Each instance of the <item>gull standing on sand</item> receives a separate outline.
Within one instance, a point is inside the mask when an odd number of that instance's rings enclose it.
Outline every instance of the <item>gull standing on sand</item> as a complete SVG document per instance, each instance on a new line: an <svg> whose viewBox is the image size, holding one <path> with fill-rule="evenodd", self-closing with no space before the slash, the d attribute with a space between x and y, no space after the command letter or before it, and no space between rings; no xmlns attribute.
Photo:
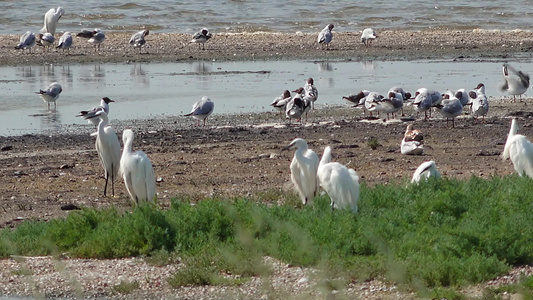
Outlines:
<svg viewBox="0 0 533 300"><path fill-rule="evenodd" d="M142 49L146 42L145 40L145 36L149 35L149 30L142 30L132 35L132 36L130 39L129 44L133 46L134 48L138 48L139 50L139 54L141 53Z"/></svg>
<svg viewBox="0 0 533 300"><path fill-rule="evenodd" d="M95 53L97 49L99 52L100 50L100 45L104 42L105 38L105 34L102 30L98 29L95 29L91 38L89 38L88 42L92 44L95 48Z"/></svg>
<svg viewBox="0 0 533 300"><path fill-rule="evenodd" d="M31 49L36 43L36 39L35 34L30 31L27 31L26 33L21 36L19 43L16 47L15 45L15 49L29 49L30 54L31 53Z"/></svg>
<svg viewBox="0 0 533 300"><path fill-rule="evenodd" d="M103 97L100 102L100 105L93 108L91 110L81 111L80 112L76 117L84 117L88 122L89 123L94 125L97 126L99 122L99 118L95 118L97 114L101 111L104 111L108 116L109 114L109 103L114 102L116 102L107 97Z"/></svg>
<svg viewBox="0 0 533 300"><path fill-rule="evenodd" d="M199 32L195 33L192 38L191 43L198 43L199 48L200 50L200 43L202 46L202 50L205 50L205 42L207 42L212 36L212 34L205 28L204 28Z"/></svg>
<svg viewBox="0 0 533 300"><path fill-rule="evenodd" d="M529 87L530 79L529 75L521 71L517 71L512 67L508 64L506 62L503 66L503 71L504 83L500 86L500 90L503 92L507 91L510 95L513 95L513 102L516 101L516 95L520 96L526 92Z"/></svg>
<svg viewBox="0 0 533 300"><path fill-rule="evenodd" d="M286 106L286 111L285 109L286 116L289 120L289 124L292 119L297 119L301 122L301 118L304 113L306 113L306 118L311 105L310 101L302 96L303 88L300 88L292 92L296 93L289 101Z"/></svg>
<svg viewBox="0 0 533 300"><path fill-rule="evenodd" d="M482 116L484 121L485 114L486 116L489 110L489 106L488 99L485 93L485 87L483 83L479 83L476 88L468 93L470 100L472 115L476 121L479 116Z"/></svg>
<svg viewBox="0 0 533 300"><path fill-rule="evenodd" d="M69 50L72 45L73 40L70 32L65 32L61 37L59 40L58 46L55 48L59 49L63 49L64 52L65 48L67 50L67 54L69 54Z"/></svg>
<svg viewBox="0 0 533 300"><path fill-rule="evenodd" d="M316 87L314 86L314 82L313 78L308 78L306 83L303 88L305 93L304 96L304 97L308 98L311 102L311 108L314 109L314 103L317 101L318 97L318 91Z"/></svg>
<svg viewBox="0 0 533 300"><path fill-rule="evenodd" d="M372 41L378 37L375 31L371 28L367 28L362 31L361 40L361 42L366 46L371 46Z"/></svg>
<svg viewBox="0 0 533 300"><path fill-rule="evenodd" d="M317 39L318 43L322 45L322 50L324 50L324 43L326 46L326 50L329 50L329 44L332 40L333 36L332 30L334 27L334 25L332 24L328 24L319 34Z"/></svg>
<svg viewBox="0 0 533 300"><path fill-rule="evenodd" d="M281 96L276 97L270 105L279 111L283 114L285 111L286 106L289 101L290 101L292 97L290 92L289 90L285 90L281 95Z"/></svg>
<svg viewBox="0 0 533 300"><path fill-rule="evenodd" d="M137 205L143 202L156 202L156 181L153 167L150 160L143 151L132 151L132 146L134 138L134 132L130 129L125 129L123 132L123 142L124 146L120 162L119 174L121 174L124 180L128 192L131 198Z"/></svg>
<svg viewBox="0 0 533 300"><path fill-rule="evenodd" d="M49 33L53 35L55 34L57 25L59 20L64 13L64 11L62 7L58 7L57 9L52 8L47 11L44 17L44 25L42 29L41 28L41 33Z"/></svg>
<svg viewBox="0 0 533 300"><path fill-rule="evenodd" d="M458 116L462 114L463 110L463 106L460 101L453 92L449 91L444 95L442 102L433 106L440 112L443 117L446 117L446 123L448 127L448 122L451 117L452 121L452 129L454 126L454 119Z"/></svg>
<svg viewBox="0 0 533 300"><path fill-rule="evenodd" d="M428 115L427 113L429 110L431 115L431 107L439 104L442 100L442 95L438 91L430 90L426 88L421 88L416 91L415 95L415 99L413 100L412 104L417 112L417 118L420 112L425 112L425 120L428 120Z"/></svg>
<svg viewBox="0 0 533 300"><path fill-rule="evenodd" d="M50 103L53 102L54 104L54 110L56 107L56 101L59 97L62 91L62 88L60 84L56 82L54 82L45 90L41 90L38 92L34 92L42 97L43 101L47 103L47 107L49 111L50 109Z"/></svg>
<svg viewBox="0 0 533 300"><path fill-rule="evenodd" d="M50 48L53 44L55 40L55 37L50 33L45 33L43 34L41 33L37 36L39 37L38 42L40 45L44 47L44 50L50 49Z"/></svg>
<svg viewBox="0 0 533 300"><path fill-rule="evenodd" d="M422 180L428 181L427 180L431 177L440 178L441 176L439 171L438 170L434 161L426 161L421 164L416 170L412 178L411 183L418 183Z"/></svg>
<svg viewBox="0 0 533 300"><path fill-rule="evenodd" d="M192 107L193 107L191 112L188 114L183 115L186 116L191 116L196 119L197 119L197 127L199 127L200 120L203 120L203 126L205 127L206 123L206 119L211 115L214 109L214 104L211 100L211 99L206 96L205 95L202 99L194 103Z"/></svg>

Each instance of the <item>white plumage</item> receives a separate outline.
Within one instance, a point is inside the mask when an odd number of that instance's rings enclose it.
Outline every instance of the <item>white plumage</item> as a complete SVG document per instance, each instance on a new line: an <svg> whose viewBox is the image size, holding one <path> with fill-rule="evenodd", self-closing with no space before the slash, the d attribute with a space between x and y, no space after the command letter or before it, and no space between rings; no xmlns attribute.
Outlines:
<svg viewBox="0 0 533 300"><path fill-rule="evenodd" d="M529 87L530 78L529 75L521 71L516 70L508 64L503 64L503 71L504 83L500 87L501 92L507 92L511 95L513 95L513 100L516 100L516 95L520 96L526 92Z"/></svg>
<svg viewBox="0 0 533 300"><path fill-rule="evenodd" d="M142 48L146 43L145 37L148 35L149 35L149 30L142 30L132 35L132 36L130 39L129 44L133 46L134 48L138 48L139 49L139 53L141 53Z"/></svg>
<svg viewBox="0 0 533 300"><path fill-rule="evenodd" d="M128 192L131 198L136 204L140 204L142 202L155 202L156 198L156 181L154 171L151 163L146 154L142 151L132 152L132 146L134 138L134 133L130 128L123 131L123 142L124 146L120 162L120 173L124 180Z"/></svg>
<svg viewBox="0 0 533 300"><path fill-rule="evenodd" d="M16 47L15 45L15 49L28 49L31 54L31 49L36 43L36 38L35 34L30 31L25 32L20 38L19 43Z"/></svg>
<svg viewBox="0 0 533 300"><path fill-rule="evenodd" d="M489 109L489 104L488 99L485 93L485 87L483 83L479 83L475 90L469 92L469 96L471 105L472 116L476 119L481 116L484 118L488 113Z"/></svg>
<svg viewBox="0 0 533 300"><path fill-rule="evenodd" d="M310 101L311 105L311 108L314 109L314 102L316 102L318 98L318 89L314 86L314 82L313 78L308 78L306 83L303 88L304 90L304 98L306 98Z"/></svg>
<svg viewBox="0 0 533 300"><path fill-rule="evenodd" d="M325 149L319 164L317 174L320 186L323 188L330 197L332 209L348 209L355 213L357 212L357 205L359 197L359 178L356 172L337 162L331 162L331 149L328 145Z"/></svg>
<svg viewBox="0 0 533 300"><path fill-rule="evenodd" d="M197 126L199 126L200 119L201 120L203 120L203 125L205 128L206 122L206 120L211 113L212 115L212 113L214 109L214 104L211 100L211 99L206 96L205 95L202 99L194 103L193 106L192 111L188 114L183 115L186 116L191 116L199 121L197 121Z"/></svg>
<svg viewBox="0 0 533 300"><path fill-rule="evenodd" d="M56 108L56 101L59 97L62 91L62 88L60 84L56 82L54 82L45 90L40 90L39 92L35 92L35 93L40 95L43 100L47 105L48 110L50 110L50 103L54 102L54 108Z"/></svg>
<svg viewBox="0 0 533 300"><path fill-rule="evenodd" d="M361 42L366 46L370 46L373 40L377 38L377 34L376 33L372 28L367 28L363 30L361 37Z"/></svg>
<svg viewBox="0 0 533 300"><path fill-rule="evenodd" d="M333 36L332 30L334 27L334 25L332 24L328 24L319 34L317 39L318 43L322 45L322 49L324 49L323 46L325 43L327 49L329 50L329 44L332 40Z"/></svg>
<svg viewBox="0 0 533 300"><path fill-rule="evenodd" d="M200 50L200 43L202 46L202 50L205 50L205 42L207 42L212 36L212 34L205 28L204 28L199 32L195 33L192 38L191 43L198 43L199 48Z"/></svg>
<svg viewBox="0 0 533 300"><path fill-rule="evenodd" d="M416 170L412 178L411 183L418 183L422 180L426 180L430 177L440 178L440 173L437 169L436 165L434 161L426 161L421 164Z"/></svg>
<svg viewBox="0 0 533 300"><path fill-rule="evenodd" d="M99 111L104 111L108 116L109 114L109 103L114 102L116 102L115 101L107 97L103 97L100 102L100 105L95 107L90 110L82 111L76 116L83 117L88 121L88 123L92 124L96 126L99 122L99 118L94 118Z"/></svg>
<svg viewBox="0 0 533 300"><path fill-rule="evenodd" d="M517 124L516 119L513 119L511 125L511 126L504 149L501 155L503 160L510 159L513 164L515 170L521 177L524 174L533 179L533 144L523 135L517 134L518 128Z"/></svg>
<svg viewBox="0 0 533 300"><path fill-rule="evenodd" d="M422 155L424 150L423 140L423 136L421 132L414 128L412 124L408 124L404 137L401 142L401 154L408 155Z"/></svg>
<svg viewBox="0 0 533 300"><path fill-rule="evenodd" d="M70 32L66 32L60 37L58 45L56 48L65 50L66 49L69 54L69 50L72 45L73 41L72 36Z"/></svg>
<svg viewBox="0 0 533 300"><path fill-rule="evenodd" d="M62 7L58 7L57 9L52 8L48 10L45 14L44 19L44 25L42 29L41 28L41 33L49 33L53 35L55 34L58 22L61 17L64 13L64 9Z"/></svg>
<svg viewBox="0 0 533 300"><path fill-rule="evenodd" d="M296 138L289 144L288 149L296 149L290 165L291 175L291 180L295 187L304 205L308 204L312 204L314 197L317 193L318 187L317 168L318 170L319 160L317 155L313 150L309 149L306 141L300 138Z"/></svg>

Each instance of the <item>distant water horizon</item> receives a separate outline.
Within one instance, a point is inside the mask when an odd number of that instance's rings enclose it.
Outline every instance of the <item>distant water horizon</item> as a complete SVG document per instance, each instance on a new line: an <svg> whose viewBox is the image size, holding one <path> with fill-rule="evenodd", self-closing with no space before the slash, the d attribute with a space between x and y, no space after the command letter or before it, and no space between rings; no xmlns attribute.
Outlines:
<svg viewBox="0 0 533 300"><path fill-rule="evenodd" d="M38 32L43 26L44 15L50 8L63 7L65 13L59 22L57 31L61 33L67 31L75 32L89 28L100 28L105 31L130 32L145 28L155 32L166 33L174 32L193 33L204 27L215 33L232 32L302 32L307 33L318 32L329 23L333 23L336 31L349 32L357 32L369 26L377 30L419 30L442 29L470 30L474 29L497 30L532 30L530 5L529 1L517 0L512 2L499 0L487 1L476 0L436 1L410 1L406 0L388 1L381 0L371 1L318 1L314 0L298 1L250 1L240 0L218 1L148 1L136 2L113 0L104 2L95 0L50 2L44 1L9 0L2 1L3 13L0 17L0 33L5 34L21 34L27 31Z"/></svg>

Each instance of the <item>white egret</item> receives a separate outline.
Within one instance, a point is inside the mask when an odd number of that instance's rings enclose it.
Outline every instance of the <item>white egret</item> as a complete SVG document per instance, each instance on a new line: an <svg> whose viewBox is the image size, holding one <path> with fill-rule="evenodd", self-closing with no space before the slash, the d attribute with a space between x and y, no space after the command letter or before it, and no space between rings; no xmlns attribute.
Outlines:
<svg viewBox="0 0 533 300"><path fill-rule="evenodd" d="M318 181L320 185L330 197L332 210L335 208L340 209L350 209L353 213L357 213L357 205L359 197L359 178L356 172L337 162L331 162L331 147L327 146L320 161L317 172Z"/></svg>
<svg viewBox="0 0 533 300"><path fill-rule="evenodd" d="M212 34L205 28L204 28L199 32L195 33L192 38L191 43L198 43L199 48L200 50L200 43L202 46L202 50L205 50L205 42L207 42L212 36Z"/></svg>
<svg viewBox="0 0 533 300"><path fill-rule="evenodd" d="M500 86L500 90L503 92L507 91L510 95L513 95L513 101L517 100L516 99L516 95L520 96L526 92L529 87L530 79L529 75L521 71L516 70L508 64L504 63L503 66L503 71L504 83Z"/></svg>
<svg viewBox="0 0 533 300"><path fill-rule="evenodd" d="M318 37L317 42L322 45L322 50L324 50L324 44L326 45L326 49L329 50L329 45L332 40L333 36L332 30L334 27L334 25L333 24L329 24L319 33Z"/></svg>
<svg viewBox="0 0 533 300"><path fill-rule="evenodd" d="M121 158L120 159L120 173L124 180L128 192L131 198L136 204L140 204L142 202L156 202L156 181L154 171L151 163L146 154L142 151L132 152L132 146L134 138L134 132L130 129L123 130L123 142L124 146Z"/></svg>
<svg viewBox="0 0 533 300"><path fill-rule="evenodd" d="M64 9L62 7L58 7L57 9L52 8L47 11L44 17L44 25L42 29L41 30L42 33L49 33L53 35L55 34L57 25L59 20L64 13Z"/></svg>
<svg viewBox="0 0 533 300"><path fill-rule="evenodd" d="M134 34L130 39L129 44L133 46L134 48L138 48L139 50L139 55L141 52L142 48L145 44L146 43L145 38L145 36L149 35L149 30L143 30Z"/></svg>
<svg viewBox="0 0 533 300"><path fill-rule="evenodd" d="M109 180L111 181L112 189L112 194L114 197L114 184L117 179L119 172L121 150L119 141L115 131L108 123L109 123L107 115L104 111L100 111L89 118L98 118L99 121L96 133L96 141L95 146L105 173L104 197L107 196L107 189Z"/></svg>
<svg viewBox="0 0 533 300"><path fill-rule="evenodd" d="M60 84L56 82L54 82L45 90L40 90L39 92L35 92L35 93L40 95L44 102L46 102L48 110L50 110L50 103L53 102L54 104L54 110L56 107L56 101L59 97L62 91L62 88Z"/></svg>
<svg viewBox="0 0 533 300"><path fill-rule="evenodd" d="M35 34L30 31L25 32L20 38L19 43L16 47L15 45L15 49L28 49L31 54L31 49L36 43L36 38Z"/></svg>
<svg viewBox="0 0 533 300"><path fill-rule="evenodd" d="M318 188L318 184L317 171L319 163L319 159L317 154L313 150L309 149L306 141L300 138L296 138L284 149L296 149L290 165L291 175L291 180L295 187L304 205L308 204L312 204L315 195L316 195Z"/></svg>
<svg viewBox="0 0 533 300"><path fill-rule="evenodd" d="M98 125L100 121L98 118L94 118L97 113L101 111L104 111L108 116L109 112L109 103L114 102L116 102L115 101L107 97L103 97L100 102L100 105L95 107L90 110L82 111L76 116L79 117L84 117L88 122L88 123L92 124L96 126Z"/></svg>
<svg viewBox="0 0 533 300"><path fill-rule="evenodd" d="M362 31L361 40L361 42L366 46L371 46L372 41L378 37L375 31L371 28L367 28Z"/></svg>
<svg viewBox="0 0 533 300"><path fill-rule="evenodd" d="M202 119L204 128L206 124L206 119L211 115L214 109L214 104L209 97L205 96L202 99L194 103L192 107L193 107L191 112L188 114L183 115L186 116L191 116L196 119L197 119L197 127L199 127L199 123Z"/></svg>
<svg viewBox="0 0 533 300"><path fill-rule="evenodd" d="M511 126L504 149L501 155L503 160L510 159L513 164L515 170L521 177L525 173L528 177L533 178L533 144L523 135L517 134L518 128L517 124L516 119L513 119L511 125Z"/></svg>
<svg viewBox="0 0 533 300"><path fill-rule="evenodd" d="M416 170L412 178L411 183L418 183L422 180L426 180L430 177L440 178L440 173L437 169L436 165L434 161L426 161L421 164Z"/></svg>
<svg viewBox="0 0 533 300"><path fill-rule="evenodd" d="M58 45L56 48L59 49L63 49L64 52L65 48L67 50L67 54L69 54L69 50L72 45L73 41L73 40L72 36L70 32L66 32L60 37Z"/></svg>

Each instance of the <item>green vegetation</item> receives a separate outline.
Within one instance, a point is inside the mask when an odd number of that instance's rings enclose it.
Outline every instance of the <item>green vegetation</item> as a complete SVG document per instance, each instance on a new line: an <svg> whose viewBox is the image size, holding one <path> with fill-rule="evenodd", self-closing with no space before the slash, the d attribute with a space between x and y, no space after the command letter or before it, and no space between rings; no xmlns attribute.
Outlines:
<svg viewBox="0 0 533 300"><path fill-rule="evenodd" d="M114 286L113 289L116 292L123 294L128 294L135 290L139 288L139 284L137 281L129 282L125 281L121 281L119 284Z"/></svg>
<svg viewBox="0 0 533 300"><path fill-rule="evenodd" d="M515 176L486 180L474 177L466 181L442 179L416 185L401 184L381 185L370 188L362 184L358 215L354 215L346 211L331 211L327 195L317 198L313 207L297 207L297 197L290 196L285 205L271 205L244 199L207 199L193 203L188 199L174 199L170 209L163 211L152 205L139 206L132 212L120 213L113 209L103 210L86 209L73 213L67 219L44 222L26 222L13 229L0 230L0 258L12 255L50 255L67 252L71 256L87 258L112 258L144 255L157 264L182 262L184 266L168 281L172 286L234 284L242 282L229 280L221 274L240 274L242 279L253 275L268 276L270 271L261 258L268 255L293 265L312 266L320 270L327 288L337 289L354 280L363 280L376 277L406 285L432 298L462 298L456 287L482 282L504 273L514 265L533 264L533 186L530 179ZM531 292L532 280L528 278L516 290ZM277 193L264 193L270 198Z"/></svg>

